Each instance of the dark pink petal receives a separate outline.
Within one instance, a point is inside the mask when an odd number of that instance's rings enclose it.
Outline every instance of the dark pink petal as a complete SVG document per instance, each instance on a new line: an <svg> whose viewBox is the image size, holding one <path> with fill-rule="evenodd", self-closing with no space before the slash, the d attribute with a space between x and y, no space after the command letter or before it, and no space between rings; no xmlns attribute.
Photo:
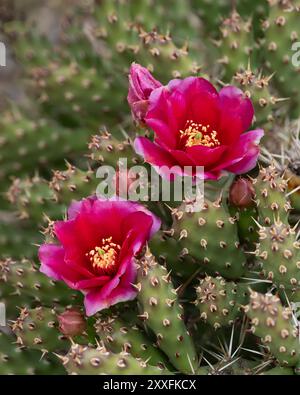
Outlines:
<svg viewBox="0 0 300 395"><path fill-rule="evenodd" d="M218 131L219 121L219 100L218 96L209 94L202 94L198 96L195 95L193 99L191 96L190 101L188 119L192 120L196 122L205 126L209 125L214 130Z"/></svg>
<svg viewBox="0 0 300 395"><path fill-rule="evenodd" d="M122 228L125 231L127 231L127 236L122 246L119 256L119 260L120 262L116 276L120 278L129 270L132 272L132 267L135 267L134 262L134 256L139 253L149 237L149 233L153 222L149 220L150 216L147 220L144 215L139 215L143 213L131 214L131 218L128 217L128 224L124 221ZM144 221L144 223L140 221L140 225L138 228L132 224L137 220Z"/></svg>
<svg viewBox="0 0 300 395"><path fill-rule="evenodd" d="M98 312L102 310L118 303L135 299L137 292L132 286L129 288L123 289L116 286L111 292L104 291L104 287L99 290L93 290L86 294L84 302L87 316L91 316ZM110 286L112 284L107 284Z"/></svg>
<svg viewBox="0 0 300 395"><path fill-rule="evenodd" d="M96 195L92 195L88 197L79 201L77 201L73 200L70 205L67 212L68 214L68 219L75 219L76 217L80 212L82 208L82 204L86 201L90 202L92 204L97 199Z"/></svg>
<svg viewBox="0 0 300 395"><path fill-rule="evenodd" d="M228 169L233 169L233 165L237 164L243 160L245 160L248 166L254 167L253 161L257 160L258 150L258 145L261 139L264 134L264 130L258 129L247 132L241 135L238 141L227 153L221 164L217 166L214 170L220 170L222 169L232 171Z"/></svg>
<svg viewBox="0 0 300 395"><path fill-rule="evenodd" d="M255 146L251 147L248 152L242 160L233 165L229 167L227 167L227 171L231 172L235 174L242 174L247 172L253 169L256 165L258 159L259 153L259 147Z"/></svg>
<svg viewBox="0 0 300 395"><path fill-rule="evenodd" d="M63 221L57 221L54 226L54 231L56 236L61 243L64 247L66 249L69 247L76 250L76 253L80 254L85 251L88 251L91 246L90 240L85 240L81 236L80 227L77 221L79 214L75 219L71 220Z"/></svg>
<svg viewBox="0 0 300 395"><path fill-rule="evenodd" d="M143 221L150 224L150 228L148 236L151 237L160 229L161 224L161 220L154 214L144 206L138 202L134 202L120 199L119 197L114 197L108 200L115 203L123 212L125 216L120 217L120 225L122 228L121 233L129 232L131 228L139 231L141 225L139 221L134 219L134 214L143 215ZM126 232L123 226L124 222L128 224L132 223L132 227L128 225Z"/></svg>
<svg viewBox="0 0 300 395"><path fill-rule="evenodd" d="M137 291L132 285L135 281L137 271L132 254L133 250L128 244L124 251L126 251L121 258L122 261L118 272L111 281L102 287L104 288L97 290L92 290L85 296L85 302L86 312L88 316L94 314L98 311L120 302L134 299L136 297Z"/></svg>
<svg viewBox="0 0 300 395"><path fill-rule="evenodd" d="M197 146L187 147L186 150L186 154L199 166L209 166L218 163L222 157L225 152L226 152L228 147L226 146L220 146L213 148L205 147L207 146L195 145Z"/></svg>
<svg viewBox="0 0 300 395"><path fill-rule="evenodd" d="M140 248L144 246L146 242L151 236L153 234L160 228L161 222L156 216L151 213L150 215L145 212L141 211L137 211L126 216L120 225L122 233L128 236L134 231L137 235L137 239L138 243L134 249L133 254L139 253Z"/></svg>
<svg viewBox="0 0 300 395"><path fill-rule="evenodd" d="M39 249L39 259L41 262L40 271L45 274L49 277L55 280L60 280L62 279L60 267L64 266L64 251L63 247L52 244L42 244Z"/></svg>
<svg viewBox="0 0 300 395"><path fill-rule="evenodd" d="M203 78L199 77L187 77L187 78L180 80L181 79L171 80L167 87L171 91L175 90L185 95L190 95L195 96L193 95L209 94L214 96L218 96L218 93L214 86L207 80Z"/></svg>
<svg viewBox="0 0 300 395"><path fill-rule="evenodd" d="M240 136L245 130L242 125L243 123L241 119L233 114L229 112L223 112L220 121L218 129L218 138L221 144L224 145L229 145L233 144L238 140Z"/></svg>
<svg viewBox="0 0 300 395"><path fill-rule="evenodd" d="M65 264L64 257L65 253L63 247L57 245L51 244L42 244L39 249L39 259L41 262L40 271L45 274L49 277L55 280L63 280L67 279L75 283L80 278L77 273L72 270Z"/></svg>
<svg viewBox="0 0 300 395"><path fill-rule="evenodd" d="M196 77L188 77L176 86L176 93L179 94L180 92L185 99L186 105L186 117L185 121L190 120L205 125L209 124L212 128L216 128L218 126L219 112L219 99L217 91L210 82L202 78Z"/></svg>
<svg viewBox="0 0 300 395"><path fill-rule="evenodd" d="M86 294L85 297L84 302L87 316L90 316L103 309L110 307L113 303L110 297L111 292L118 287L120 280L118 277L114 277L102 287L98 289L93 289Z"/></svg>
<svg viewBox="0 0 300 395"><path fill-rule="evenodd" d="M94 277L95 275L91 266L89 262L86 258L85 256L72 256L69 249L69 251L65 253L65 258L64 258L66 266L75 273L82 279L90 279Z"/></svg>
<svg viewBox="0 0 300 395"><path fill-rule="evenodd" d="M111 277L109 276L100 276L98 277L94 277L90 279L82 280L78 281L75 285L76 289L81 290L85 290L97 287L98 288L102 286L111 280Z"/></svg>
<svg viewBox="0 0 300 395"><path fill-rule="evenodd" d="M163 148L157 144L152 142L148 139L144 137L137 137L134 142L134 148L137 154L141 155L147 163L149 163L155 166L164 166L162 165L171 166L176 165L176 162L168 152L168 151Z"/></svg>
<svg viewBox="0 0 300 395"><path fill-rule="evenodd" d="M182 167L187 166L193 166L193 168L196 164L196 163L191 156L187 155L189 154L184 151L180 150L170 150L170 153L176 161L176 163Z"/></svg>
<svg viewBox="0 0 300 395"><path fill-rule="evenodd" d="M245 96L245 94L238 88L231 86L227 86L220 90L221 115L218 133L221 135L222 144L227 144L234 143L242 133L248 129L251 125L254 114L254 109L251 100Z"/></svg>
<svg viewBox="0 0 300 395"><path fill-rule="evenodd" d="M241 118L243 131L245 131L251 126L254 114L254 110L253 105L250 99L245 96L244 92L236 87L232 86L226 86L220 90L219 94L220 98L222 114L226 113L230 113Z"/></svg>
<svg viewBox="0 0 300 395"><path fill-rule="evenodd" d="M170 102L169 111L169 120L168 122L173 132L176 136L176 144L178 144L180 137L180 130L184 130L186 122L188 110L188 107L186 99L181 93L175 91L170 97L169 102Z"/></svg>
<svg viewBox="0 0 300 395"><path fill-rule="evenodd" d="M175 147L177 143L177 137L179 133L176 120L175 114L173 111L172 106L170 100L170 93L166 87L162 87L153 91L150 96L149 101L149 105L147 114L145 120L147 126L153 130L159 141L163 142L164 145L170 147Z"/></svg>
<svg viewBox="0 0 300 395"><path fill-rule="evenodd" d="M177 144L177 137L178 139L177 133L173 132L169 124L157 118L146 118L146 123L148 127L152 129L155 133L155 139L160 146L167 148L175 148Z"/></svg>

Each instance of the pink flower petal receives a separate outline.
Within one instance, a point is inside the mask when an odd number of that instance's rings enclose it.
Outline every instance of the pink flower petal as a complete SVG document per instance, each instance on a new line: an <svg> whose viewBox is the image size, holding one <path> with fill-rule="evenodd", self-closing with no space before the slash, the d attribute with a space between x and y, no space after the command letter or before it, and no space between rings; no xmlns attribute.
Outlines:
<svg viewBox="0 0 300 395"><path fill-rule="evenodd" d="M148 127L152 129L157 137L158 140L163 142L164 145L171 148L176 146L177 142L177 138L179 133L178 126L172 105L170 99L170 93L164 86L152 92L149 99L149 105L147 114L145 118L145 121ZM182 110L184 111L185 106Z"/></svg>
<svg viewBox="0 0 300 395"><path fill-rule="evenodd" d="M133 287L124 289L117 287L118 284L114 284L114 290L110 292L104 292L103 289L99 290L94 290L86 294L84 302L86 312L87 316L91 316L100 311L106 308L108 308L112 305L122 302L135 299L137 292Z"/></svg>
<svg viewBox="0 0 300 395"><path fill-rule="evenodd" d="M90 279L83 280L79 280L75 285L76 289L81 290L86 290L88 289L97 287L98 288L109 282L111 279L111 277L109 276L101 276L97 277L94 277Z"/></svg>
<svg viewBox="0 0 300 395"><path fill-rule="evenodd" d="M254 113L254 109L251 100L245 96L245 95L241 90L236 87L232 86L223 87L219 93L221 109L221 117L219 129L224 133L224 137L226 138L225 142L233 142L240 134L248 129L251 125L253 119Z"/></svg>
<svg viewBox="0 0 300 395"><path fill-rule="evenodd" d="M254 167L253 162L254 158L258 159L257 158L258 152L259 150L257 146L260 140L264 134L264 130L258 129L247 132L241 135L237 143L228 151L221 164L214 168L214 170L220 170L222 169L234 172L233 169L234 169L233 165L235 165L244 160L248 163L249 169Z"/></svg>
<svg viewBox="0 0 300 395"><path fill-rule="evenodd" d="M64 257L64 251L63 247L57 245L51 244L42 244L39 249L39 259L41 262L40 271L45 274L49 277L55 280L63 280L67 279L72 282L76 282L80 278L77 273L72 270L65 264Z"/></svg>
<svg viewBox="0 0 300 395"><path fill-rule="evenodd" d="M254 108L252 103L250 99L244 95L246 94L236 87L232 86L226 86L220 90L219 94L222 108L222 112L230 112L239 116L242 121L242 125L245 132L251 125L254 115Z"/></svg>
<svg viewBox="0 0 300 395"><path fill-rule="evenodd" d="M225 152L226 152L228 147L226 146L220 146L213 148L211 148L199 145L197 145L190 147L186 148L186 152L193 160L198 166L210 166L210 165L218 163L222 157Z"/></svg>
<svg viewBox="0 0 300 395"><path fill-rule="evenodd" d="M196 163L190 155L184 151L180 150L170 150L170 153L176 161L176 164L180 165L182 167L186 166L190 166L195 167L196 165Z"/></svg>
<svg viewBox="0 0 300 395"><path fill-rule="evenodd" d="M112 305L114 301L111 300L110 295L113 289L117 288L120 281L119 277L114 277L101 288L97 289L93 289L86 294L84 301L87 316L93 315L97 312Z"/></svg>
<svg viewBox="0 0 300 395"><path fill-rule="evenodd" d="M155 166L167 166L171 167L176 164L176 162L169 153L163 148L155 143L152 142L148 139L144 137L137 137L134 142L134 148L137 154L143 156L145 161Z"/></svg>

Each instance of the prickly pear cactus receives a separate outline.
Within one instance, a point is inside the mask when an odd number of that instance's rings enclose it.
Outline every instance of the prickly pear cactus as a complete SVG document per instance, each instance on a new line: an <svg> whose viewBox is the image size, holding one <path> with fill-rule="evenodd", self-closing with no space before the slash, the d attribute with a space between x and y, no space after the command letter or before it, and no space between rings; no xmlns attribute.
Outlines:
<svg viewBox="0 0 300 395"><path fill-rule="evenodd" d="M299 359L299 342L298 338L299 334L299 329L292 319L292 312L290 308L284 307L281 304L280 299L276 296L269 294L262 295L255 292L250 293L250 303L246 306L245 310L251 321L251 329L253 333L257 334L265 345L267 350L272 353L274 357L278 360L280 364L294 366Z"/></svg>
<svg viewBox="0 0 300 395"><path fill-rule="evenodd" d="M60 2L56 1L12 0L0 4L0 39L6 46L6 67L0 62L0 204L0 374L71 375L300 375L300 314L300 161L299 32L300 4L298 0L192 0L181 2L154 0L101 0Z"/></svg>
<svg viewBox="0 0 300 395"><path fill-rule="evenodd" d="M200 318L212 325L216 330L233 324L240 314L242 305L246 302L248 293L247 290L243 284L237 284L233 282L228 282L220 276L213 278L207 275L205 278L200 280L199 286L196 288L197 298L195 302L196 306L199 308L200 314Z"/></svg>

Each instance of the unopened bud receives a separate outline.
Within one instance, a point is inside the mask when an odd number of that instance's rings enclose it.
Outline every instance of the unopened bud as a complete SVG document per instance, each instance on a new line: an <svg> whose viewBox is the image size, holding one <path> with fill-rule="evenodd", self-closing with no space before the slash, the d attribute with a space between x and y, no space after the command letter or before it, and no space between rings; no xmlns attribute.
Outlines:
<svg viewBox="0 0 300 395"><path fill-rule="evenodd" d="M81 335L84 331L86 328L86 322L84 317L81 312L75 309L69 309L57 316L59 323L59 328L60 332L67 336L72 336Z"/></svg>
<svg viewBox="0 0 300 395"><path fill-rule="evenodd" d="M161 83L155 79L147 69L138 64L134 63L130 67L129 82L129 89L127 99L131 109L133 117L136 121L143 122L148 109L148 100L151 93L154 89L161 87Z"/></svg>
<svg viewBox="0 0 300 395"><path fill-rule="evenodd" d="M232 205L242 208L245 208L250 206L253 205L253 198L255 194L254 188L250 180L243 178L239 178L232 184L229 193L229 200Z"/></svg>

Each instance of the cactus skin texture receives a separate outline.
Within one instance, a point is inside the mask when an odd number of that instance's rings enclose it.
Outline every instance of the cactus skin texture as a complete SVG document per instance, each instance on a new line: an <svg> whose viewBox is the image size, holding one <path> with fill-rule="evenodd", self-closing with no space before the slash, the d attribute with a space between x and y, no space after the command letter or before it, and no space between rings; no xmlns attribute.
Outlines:
<svg viewBox="0 0 300 395"><path fill-rule="evenodd" d="M279 220L276 220L270 227L260 227L259 232L259 242L257 245L256 255L262 264L262 273L264 277L270 280L280 289L284 289L288 291L296 291L300 286L300 244L297 240L295 228L292 227L283 223Z"/></svg>
<svg viewBox="0 0 300 395"><path fill-rule="evenodd" d="M195 304L198 308L200 312L200 318L211 325L217 330L225 326L232 325L241 314L241 306L247 303L247 299L248 294L246 286L242 284L237 284L233 282L227 282L221 277L214 277L207 276L203 279L201 279L199 284L196 289L197 298Z"/></svg>
<svg viewBox="0 0 300 395"><path fill-rule="evenodd" d="M9 257L15 259L19 259L24 257L32 259L36 254L36 247L32 244L37 244L41 241L41 237L32 227L32 223L25 223L14 218L12 222L4 222L0 223L0 257L4 259L5 257Z"/></svg>
<svg viewBox="0 0 300 395"><path fill-rule="evenodd" d="M31 304L39 304L43 303L46 306L52 306L60 304L66 304L79 302L80 298L79 294L69 289L62 284L52 281L37 270L33 262L27 259L16 261L9 258L0 261L0 296L7 299L7 306L14 306L14 297L21 299L23 303L26 299Z"/></svg>
<svg viewBox="0 0 300 395"><path fill-rule="evenodd" d="M256 194L255 199L259 214L259 222L266 225L273 223L275 219L279 218L287 224L288 216L291 209L291 205L290 201L286 196L288 184L286 179L278 173L274 165L269 166L261 169L257 177L253 180L253 184Z"/></svg>
<svg viewBox="0 0 300 395"><path fill-rule="evenodd" d="M295 374L293 369L292 368L288 368L279 366L274 368L273 368L262 373L260 374L263 375L293 375Z"/></svg>
<svg viewBox="0 0 300 395"><path fill-rule="evenodd" d="M268 76L263 76L262 74L252 70L249 64L246 69L236 72L233 78L232 82L244 91L245 95L252 100L255 110L255 119L257 124L264 123L265 126L271 125L274 121L276 116L275 112L280 106L280 100L276 91L269 86L273 76L272 74Z"/></svg>
<svg viewBox="0 0 300 395"><path fill-rule="evenodd" d="M41 351L44 353L61 349L68 348L68 339L58 331L57 319L55 310L41 307L39 307L30 310L26 308L21 309L20 315L16 321L10 326L17 337L17 343L22 346L26 346L32 349L36 349Z"/></svg>
<svg viewBox="0 0 300 395"><path fill-rule="evenodd" d="M14 344L16 340L15 338L5 334L0 331L0 375L15 375L54 374L65 374L60 364L55 361L46 358L40 359L40 353L34 350L30 350L18 347Z"/></svg>
<svg viewBox="0 0 300 395"><path fill-rule="evenodd" d="M110 353L105 347L101 346L94 348L84 346L74 343L66 356L60 357L66 370L69 374L92 375L102 374L111 375L150 375L171 374L169 371L156 367L150 366L143 360L134 358L132 355L124 351L118 354Z"/></svg>
<svg viewBox="0 0 300 395"><path fill-rule="evenodd" d="M300 356L299 337L299 329L293 325L291 308L283 307L278 297L271 294L260 294L256 292L250 292L250 303L245 307L245 311L251 321L251 329L254 334L259 337L266 348L282 366L295 366L299 360Z"/></svg>
<svg viewBox="0 0 300 395"><path fill-rule="evenodd" d="M238 237L237 218L230 215L227 207L224 201L219 199L214 202L205 201L203 209L199 212L193 213L186 212L184 205L174 210L173 237L182 248L182 255L186 255L195 259L201 266L205 272L213 275L217 273L228 279L235 279L241 277L245 269L246 259L241 247Z"/></svg>
<svg viewBox="0 0 300 395"><path fill-rule="evenodd" d="M126 321L116 315L110 315L108 316L97 319L95 325L96 332L100 339L104 344L106 348L115 353L119 353L123 351L130 353L133 357L142 359L143 360L147 360L147 363L152 366L164 367L166 363L166 357L162 354L158 348L147 336L144 330L141 328L133 321L127 323Z"/></svg>
<svg viewBox="0 0 300 395"><path fill-rule="evenodd" d="M300 80L299 65L292 64L292 57L295 52L292 51L292 44L299 41L299 28L300 4L298 0L292 1L287 1L277 0L275 1L269 1L269 17L262 22L262 27L264 31L265 37L262 44L264 49L266 66L273 72L279 70L281 71L276 73L274 77L278 87L284 96L290 98L291 104L291 108L298 117L299 96L299 92L296 87Z"/></svg>
<svg viewBox="0 0 300 395"><path fill-rule="evenodd" d="M218 61L224 65L225 73L225 78L230 80L236 70L245 70L248 64L253 50L254 44L251 20L243 20L237 11L235 9L228 18L224 19L220 28L221 32L221 38L217 45L219 46L222 58Z"/></svg>
<svg viewBox="0 0 300 395"><path fill-rule="evenodd" d="M140 318L144 323L146 327L153 331L156 336L156 341L157 345L168 357L174 368L180 372L190 374L194 374L197 368L198 361L194 346L191 338L184 323L183 307L178 303L176 291L173 287L170 276L165 267L158 264L148 249L143 259L139 263L138 276L136 286L139 291L138 297L138 301L140 305Z"/></svg>
<svg viewBox="0 0 300 395"><path fill-rule="evenodd" d="M39 120L31 119L23 114L9 113L3 115L0 124L2 132L0 142L0 148L1 152L0 159L0 165L1 169L0 173L1 187L3 193L10 176L19 175L29 173L33 174L37 166L45 170L51 164L63 164L66 158L72 159L76 153L84 147L91 132L86 130L81 129L76 132L76 139L72 138L73 131L45 118L37 119ZM60 147L59 151L56 147Z"/></svg>

